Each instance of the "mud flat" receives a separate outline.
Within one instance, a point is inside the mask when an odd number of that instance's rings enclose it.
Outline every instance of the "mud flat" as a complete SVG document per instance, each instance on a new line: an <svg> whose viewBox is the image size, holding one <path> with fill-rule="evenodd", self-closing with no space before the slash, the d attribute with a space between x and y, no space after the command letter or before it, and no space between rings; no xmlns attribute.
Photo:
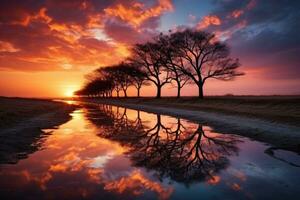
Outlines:
<svg viewBox="0 0 300 200"><path fill-rule="evenodd" d="M71 119L70 113L76 108L74 105L69 105L62 102L57 102L50 100L33 99L13 98L0 97L0 137L1 141L0 148L0 163L15 163L22 158L26 158L29 154L38 150L43 140L49 133L45 133L43 129L55 128L57 126L66 122Z"/></svg>

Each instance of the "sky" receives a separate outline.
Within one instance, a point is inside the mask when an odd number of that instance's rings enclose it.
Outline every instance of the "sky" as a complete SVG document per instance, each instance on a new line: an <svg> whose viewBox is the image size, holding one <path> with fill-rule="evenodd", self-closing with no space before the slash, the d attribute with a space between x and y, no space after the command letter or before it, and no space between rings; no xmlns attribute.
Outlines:
<svg viewBox="0 0 300 200"><path fill-rule="evenodd" d="M133 44L147 41L162 32L174 31L189 28L213 32L219 40L226 42L231 49L231 57L239 59L242 65L240 71L245 72L245 76L239 77L232 81L208 81L205 86L205 95L222 95L226 94L245 95L288 95L300 94L300 11L300 1L288 0L123 0L0 0L0 96L41 97L54 97L69 96L84 84L86 75L96 68L118 63L130 54L129 49ZM197 89L192 85L188 85L182 91L182 95L197 95ZM170 85L166 85L163 89L163 95L175 95L177 90ZM155 94L155 87L147 87L142 89L142 95L148 96ZM135 95L135 90L131 89L130 94Z"/></svg>

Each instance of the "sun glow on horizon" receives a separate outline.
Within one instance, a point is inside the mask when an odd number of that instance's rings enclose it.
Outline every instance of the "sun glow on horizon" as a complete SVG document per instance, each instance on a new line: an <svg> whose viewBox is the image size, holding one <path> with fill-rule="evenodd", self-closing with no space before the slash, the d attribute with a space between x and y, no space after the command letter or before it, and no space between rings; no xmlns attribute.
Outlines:
<svg viewBox="0 0 300 200"><path fill-rule="evenodd" d="M74 96L74 92L79 89L79 86L73 86L75 85L71 86L66 86L64 89L64 95L62 96L69 97L73 97Z"/></svg>
<svg viewBox="0 0 300 200"><path fill-rule="evenodd" d="M73 97L74 93L74 91L69 90L65 92L65 96L68 97Z"/></svg>

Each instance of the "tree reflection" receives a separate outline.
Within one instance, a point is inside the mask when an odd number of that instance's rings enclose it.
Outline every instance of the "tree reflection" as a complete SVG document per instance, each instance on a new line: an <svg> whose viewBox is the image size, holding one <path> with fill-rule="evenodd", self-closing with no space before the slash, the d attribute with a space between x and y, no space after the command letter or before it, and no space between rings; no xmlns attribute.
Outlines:
<svg viewBox="0 0 300 200"><path fill-rule="evenodd" d="M196 180L200 180L224 168L228 165L228 159L225 157L237 151L235 144L237 140L233 138L219 136L213 137L206 135L201 125L200 124L194 132L184 131L180 128L183 127L178 118L178 128L174 131L170 131L162 125L160 124L160 120L157 121L156 130L154 133L148 132L144 140L140 140L140 143L136 144L131 153L132 159L136 165L145 167L149 169L153 169L158 172L160 178L169 177L174 180L188 183ZM165 130L163 131L159 131L159 127ZM160 119L159 114L157 119Z"/></svg>
<svg viewBox="0 0 300 200"><path fill-rule="evenodd" d="M218 171L227 167L229 163L228 156L238 153L238 149L236 145L240 140L236 136L225 134L219 134L211 132L208 128L198 124L189 123L178 118L174 123L162 121L162 116L158 114L155 117L155 124L151 127L144 122L140 115L140 111L136 111L136 119L129 119L126 113L127 109L121 108L111 109L113 108L103 107L102 110L112 122L113 126L107 125L99 135L116 141L129 147L129 155L134 165L146 168L155 172L161 179L166 178L170 178L175 181L189 184L195 181L200 181L212 178Z"/></svg>

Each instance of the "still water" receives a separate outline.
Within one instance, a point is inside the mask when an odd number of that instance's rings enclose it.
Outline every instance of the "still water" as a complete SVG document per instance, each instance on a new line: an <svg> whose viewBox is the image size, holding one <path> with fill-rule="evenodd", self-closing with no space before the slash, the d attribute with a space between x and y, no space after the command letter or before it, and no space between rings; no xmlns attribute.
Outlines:
<svg viewBox="0 0 300 200"><path fill-rule="evenodd" d="M144 199L285 199L298 199L300 195L300 156L293 153L281 150L268 151L269 146L231 133L217 133L210 127L190 122L186 120L117 107L104 105L85 105L72 113L72 119L68 122L50 130L44 130L45 136L39 139L39 148L34 152L20 152L27 155L14 164L0 164L0 199L6 199Z"/></svg>

